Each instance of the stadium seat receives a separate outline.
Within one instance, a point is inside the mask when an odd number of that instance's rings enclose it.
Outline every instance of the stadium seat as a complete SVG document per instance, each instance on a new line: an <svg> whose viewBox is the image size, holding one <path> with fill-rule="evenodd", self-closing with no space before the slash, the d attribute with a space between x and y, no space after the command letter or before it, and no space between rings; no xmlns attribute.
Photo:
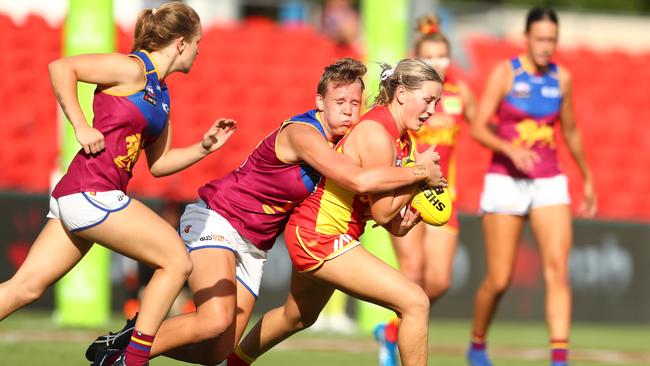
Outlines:
<svg viewBox="0 0 650 366"><path fill-rule="evenodd" d="M316 83L325 65L354 50L337 48L333 43L310 27L283 27L263 18L252 18L233 25L207 27L204 31L200 54L190 75L173 75L168 80L173 102L174 146L183 146L194 141L215 118L222 116L235 117L240 123L240 130L224 148L219 159L209 159L175 177L161 180L149 177L145 163L140 162L132 187L138 194L151 197L175 195L184 199L195 199L197 187L209 180L224 174L241 163L258 141L291 115L313 108ZM560 49L556 59L573 73L576 119L582 135L588 160L593 170L599 195L604 198L610 190L625 188L622 200L601 199L601 217L620 218L642 217L650 221L646 187L650 185L644 167L650 165L650 133L643 122L650 120L650 105L647 101L647 85L637 81L650 79L650 53L630 54L617 50L602 52L580 46L572 49ZM0 138L4 143L0 148L0 187L45 192L49 184L49 174L56 155L56 144L42 143L56 135L57 107L49 86L47 64L61 55L61 27L53 28L38 16L29 16L23 24L16 26L8 16L0 15L0 40L12 50L0 58L0 68L7 71L0 87L0 107L3 111ZM469 38L466 44L472 70L459 70L478 98L488 74L500 60L517 55L522 45L495 37L478 36ZM464 130L458 150L459 208L472 213L476 210L490 153L471 140ZM571 179L571 192L581 192L580 175L568 152L563 147L561 161ZM117 28L117 46L120 52L130 52L133 31ZM612 89L611 80L624 84L625 88ZM39 172L34 173L20 164L27 162Z"/></svg>

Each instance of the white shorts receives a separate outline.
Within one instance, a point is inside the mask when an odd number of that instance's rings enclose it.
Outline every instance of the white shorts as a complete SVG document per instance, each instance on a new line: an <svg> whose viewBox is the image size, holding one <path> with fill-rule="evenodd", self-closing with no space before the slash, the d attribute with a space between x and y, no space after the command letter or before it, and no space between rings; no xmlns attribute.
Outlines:
<svg viewBox="0 0 650 366"><path fill-rule="evenodd" d="M204 201L200 200L196 203L187 205L180 219L179 233L189 252L201 249L213 248L230 250L236 255L236 272L237 280L244 285L253 296L257 299L263 272L263 266L267 258L267 253L256 246L237 232L227 220L216 212L208 208Z"/></svg>
<svg viewBox="0 0 650 366"><path fill-rule="evenodd" d="M568 181L566 176L562 174L553 177L528 179L524 178L515 178L501 174L489 173L485 175L484 186L480 201L480 209L482 213L510 214L511 215L527 215L531 209L547 206L566 204L570 204L570 198L568 190Z"/></svg>
<svg viewBox="0 0 650 366"><path fill-rule="evenodd" d="M131 198L123 192L119 190L114 190L103 192L86 192L76 193L60 197L57 199L50 197L50 210L47 217L61 220L67 229L73 232L91 228L105 221L111 213L122 210L129 205Z"/></svg>

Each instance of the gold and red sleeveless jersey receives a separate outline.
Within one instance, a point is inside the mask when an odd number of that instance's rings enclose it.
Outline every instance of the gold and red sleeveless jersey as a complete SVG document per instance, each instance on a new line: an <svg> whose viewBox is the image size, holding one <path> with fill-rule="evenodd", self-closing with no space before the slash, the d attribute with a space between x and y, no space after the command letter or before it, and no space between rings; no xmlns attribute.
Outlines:
<svg viewBox="0 0 650 366"><path fill-rule="evenodd" d="M447 178L452 195L455 199L455 192L456 168L454 151L458 140L458 135L460 131L460 125L464 120L465 106L460 91L460 86L454 77L450 75L445 78L441 99L436 109L436 113L429 118L426 122L414 135L417 145L417 151L422 152L434 144L440 156L439 164L442 170L443 175Z"/></svg>
<svg viewBox="0 0 650 366"><path fill-rule="evenodd" d="M300 226L301 230L307 230L317 234L326 235L334 235L347 234L356 239L362 234L367 220L371 218L367 195L357 194L343 188L333 180L323 177L316 191L296 208L289 221L291 225ZM365 121L371 120L380 123L393 138L396 156L395 166L402 166L413 159L414 143L410 135L406 132L399 134L396 122L386 106L377 106L362 116L358 124L354 126L352 130ZM343 153L349 133L339 141L336 147L337 152Z"/></svg>

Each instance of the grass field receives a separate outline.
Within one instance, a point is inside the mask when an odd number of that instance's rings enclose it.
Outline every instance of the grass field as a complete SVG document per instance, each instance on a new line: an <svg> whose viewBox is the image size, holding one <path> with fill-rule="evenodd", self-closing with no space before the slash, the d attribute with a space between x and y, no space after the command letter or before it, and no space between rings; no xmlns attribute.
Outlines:
<svg viewBox="0 0 650 366"><path fill-rule="evenodd" d="M24 311L16 314L0 323L0 366L42 365L55 366L84 365L89 363L82 356L87 343L99 334L101 330L84 330L62 329L53 324L48 314ZM633 366L650 365L650 325L608 325L583 323L574 325L571 354L574 366L603 365L622 365ZM255 365L262 366L297 365L319 366L342 365L376 365L376 346L369 335L361 334L346 336L305 332L293 337L260 359ZM543 323L519 323L498 321L492 329L490 337L490 351L497 366L535 366L548 365L546 344L547 338L545 327ZM430 331L430 365L465 365L463 355L467 342L469 321L432 319ZM159 357L151 362L152 366L186 365L184 363ZM123 323L117 317L111 325L112 329L119 329Z"/></svg>

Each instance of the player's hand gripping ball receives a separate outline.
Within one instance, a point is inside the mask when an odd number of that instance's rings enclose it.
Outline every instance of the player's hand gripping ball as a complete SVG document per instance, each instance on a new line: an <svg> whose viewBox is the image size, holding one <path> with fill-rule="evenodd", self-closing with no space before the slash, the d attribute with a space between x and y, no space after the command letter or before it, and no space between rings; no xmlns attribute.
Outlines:
<svg viewBox="0 0 650 366"><path fill-rule="evenodd" d="M424 184L419 186L410 204L411 208L415 209L420 213L422 220L428 224L435 226L441 226L448 222L451 216L452 210L452 205L451 196L448 189L439 187L429 187Z"/></svg>

